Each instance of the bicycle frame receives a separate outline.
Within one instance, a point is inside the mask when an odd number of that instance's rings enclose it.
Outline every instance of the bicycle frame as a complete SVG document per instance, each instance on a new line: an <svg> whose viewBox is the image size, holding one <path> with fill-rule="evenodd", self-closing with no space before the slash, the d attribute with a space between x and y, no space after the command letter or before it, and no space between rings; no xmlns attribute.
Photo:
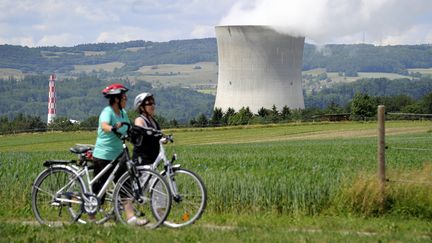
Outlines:
<svg viewBox="0 0 432 243"><path fill-rule="evenodd" d="M91 179L89 171L90 171L89 166L86 164L81 168L75 165L54 165L50 168L56 167L60 167L65 168L69 170L75 174L74 178L70 178L69 182L64 186L57 191L55 195L51 195L56 198L56 202L65 203L72 203L81 204L84 202L80 201L62 198L57 198L57 195L59 195L73 183L76 178L84 185L84 192L82 196L85 202L90 202L88 195L93 195L92 185L102 177L111 168L115 165L115 167L97 195L95 196L100 200L105 193L108 187L113 180L119 168L121 163L125 163L125 161L121 161L120 159L126 151L123 151L117 158L113 160L101 171L92 179ZM83 180L84 176L86 177L86 184Z"/></svg>
<svg viewBox="0 0 432 243"><path fill-rule="evenodd" d="M65 162L63 161L51 161L55 163L49 167L51 168L56 167L62 167L67 169L74 173L74 177L69 179L69 182L59 190L56 193L56 195L52 195L57 203L63 203L90 204L90 206L99 206L99 204L91 201L90 197L95 196L100 201L103 196L106 192L109 186L114 180L116 174L122 164L130 161L129 151L125 143L123 143L123 149L121 153L113 160L107 165L96 175L91 179L90 173L91 167L87 165L87 162L81 167L74 165L56 164L56 162ZM82 201L73 200L65 198L57 197L60 195L77 179L80 181L84 187L84 190L82 194ZM101 177L107 173L113 166L114 168L100 190L96 196L94 193L92 187ZM86 183L84 183L84 177L86 177ZM78 220L79 216L75 219ZM123 156L125 157L123 160Z"/></svg>
<svg viewBox="0 0 432 243"><path fill-rule="evenodd" d="M159 153L157 157L153 163L149 165L145 165L137 166L137 169L148 168L149 166L151 170L157 171L157 167L163 162L164 166L164 171L159 172L162 173L165 171L168 184L170 188L171 192L174 197L178 197L178 193L177 188L174 181L172 180L173 168L178 168L182 165L178 164L173 165L171 161L167 159L165 151L164 144L167 140L166 138L161 138L159 141L160 146ZM177 156L174 153L173 160L174 161Z"/></svg>
<svg viewBox="0 0 432 243"><path fill-rule="evenodd" d="M78 171L77 172L78 176L82 177L85 173L85 175L87 179L87 184L88 188L87 193L89 192L89 193L93 194L93 191L92 186L110 169L115 165L114 170L113 170L97 195L96 195L98 199L102 198L102 197L105 193L110 183L113 181L116 174L120 166L120 164L124 161L120 161L120 159L123 155L126 152L122 152L117 158L113 160L100 171L94 178L90 180L89 166L85 165L83 169L82 167L81 169L77 167Z"/></svg>

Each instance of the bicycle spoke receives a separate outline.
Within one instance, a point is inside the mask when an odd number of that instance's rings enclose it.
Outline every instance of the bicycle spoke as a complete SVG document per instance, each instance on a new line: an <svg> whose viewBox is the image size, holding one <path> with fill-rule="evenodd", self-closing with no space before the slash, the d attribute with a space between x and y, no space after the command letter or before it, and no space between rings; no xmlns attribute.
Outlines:
<svg viewBox="0 0 432 243"><path fill-rule="evenodd" d="M167 183L157 178L156 183L157 190L148 186L142 188L139 195L134 194L138 192L133 191L129 174L125 173L119 180L114 191L115 213L120 222L127 224L129 218L133 216L137 217L139 222L148 221L148 223L143 227L154 228L163 223L169 212L171 203L171 197ZM154 172L145 170L140 172L144 174L140 179L145 178L151 178L147 176L162 177ZM146 183L140 182L144 185L149 185L149 179ZM138 196L140 200L134 198ZM157 194L163 196L154 196ZM158 183L160 180L161 184Z"/></svg>
<svg viewBox="0 0 432 243"><path fill-rule="evenodd" d="M206 205L206 190L200 178L192 172L188 170L182 169L178 169L174 171L174 175L172 179L174 188L180 198L178 201L175 196L170 214L165 223L168 226L176 228L185 226L193 223L200 217L203 212Z"/></svg>
<svg viewBox="0 0 432 243"><path fill-rule="evenodd" d="M49 226L53 226L72 223L76 217L76 216L81 214L81 202L79 198L75 198L72 196L83 193L83 185L81 184L70 170L63 168L51 168L43 172L35 181L32 191L32 209L35 214L36 218L41 224L45 224Z"/></svg>

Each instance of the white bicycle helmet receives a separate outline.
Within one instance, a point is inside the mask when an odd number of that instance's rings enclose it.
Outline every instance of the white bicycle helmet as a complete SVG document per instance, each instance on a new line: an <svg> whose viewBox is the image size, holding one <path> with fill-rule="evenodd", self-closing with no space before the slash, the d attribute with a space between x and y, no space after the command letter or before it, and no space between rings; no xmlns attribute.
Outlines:
<svg viewBox="0 0 432 243"><path fill-rule="evenodd" d="M144 92L139 94L138 94L135 99L134 102L134 106L135 110L139 112L139 108L144 100L149 97L153 97L154 96L150 93Z"/></svg>

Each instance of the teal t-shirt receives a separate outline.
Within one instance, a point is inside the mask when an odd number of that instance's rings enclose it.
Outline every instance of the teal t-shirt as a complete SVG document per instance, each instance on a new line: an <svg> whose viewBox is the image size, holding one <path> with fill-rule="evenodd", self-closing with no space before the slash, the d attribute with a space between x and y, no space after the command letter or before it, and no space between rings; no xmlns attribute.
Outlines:
<svg viewBox="0 0 432 243"><path fill-rule="evenodd" d="M100 159L108 160L112 160L116 158L122 151L122 142L118 136L112 132L104 132L102 129L102 122L106 122L112 126L119 122L126 122L130 123L126 112L123 108L121 111L121 115L118 116L110 106L104 108L99 117L99 124L97 132L97 138L94 151L93 152L93 156ZM124 135L127 131L127 126L123 126L117 130Z"/></svg>

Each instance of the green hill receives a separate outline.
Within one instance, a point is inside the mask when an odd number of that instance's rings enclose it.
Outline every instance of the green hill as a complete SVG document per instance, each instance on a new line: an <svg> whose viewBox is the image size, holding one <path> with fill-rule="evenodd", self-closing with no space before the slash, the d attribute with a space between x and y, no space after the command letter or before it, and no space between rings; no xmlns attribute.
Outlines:
<svg viewBox="0 0 432 243"><path fill-rule="evenodd" d="M73 74L76 65L95 65L116 62L124 64L113 73L117 76L131 75L143 66L166 64L192 64L200 62L217 62L217 47L215 38L206 38L204 39L178 40L165 42L135 41L116 43L83 44L72 47L39 47L35 48L7 45L0 45L0 68L10 68L20 70L27 73L52 73ZM432 45L414 45L378 46L362 44L340 45L328 45L320 47L305 43L303 69L308 70L318 68L325 68L330 72L342 72L346 73L365 72L381 72L407 74L409 68L432 68Z"/></svg>
<svg viewBox="0 0 432 243"><path fill-rule="evenodd" d="M190 119L197 116L202 113L209 116L213 108L214 100L214 96L206 94L199 93L195 91L178 87L164 88L165 87L154 88L148 83L143 81L131 83L129 80L117 80L130 88L129 97L127 108L131 109L133 105L133 100L136 95L141 92L150 92L155 95L157 103L157 113L162 116L168 119L175 119L180 122L186 122ZM100 112L107 104L107 100L102 96L101 92L102 88L108 85L111 81L103 80L93 76L82 75L80 78L71 78L59 80L56 84L57 98L57 116L66 117L78 120L82 120L92 116L98 116ZM47 108L48 76L44 75L36 75L34 76L27 76L21 81L13 79L0 80L0 114L5 115L10 118L15 117L17 114L22 113L27 115L38 116L46 121Z"/></svg>
<svg viewBox="0 0 432 243"><path fill-rule="evenodd" d="M0 114L11 118L20 113L38 116L45 119L47 107L47 83L48 75L54 72L58 77L57 87L58 95L57 115L79 120L97 115L105 104L105 100L100 95L100 88L111 82L123 82L131 87L131 97L142 91L151 91L158 97L158 113L168 119L175 119L180 122L186 122L202 113L209 116L213 108L214 98L217 82L217 45L215 37L204 39L180 40L166 42L136 41L113 43L84 44L71 47L41 47L33 48L9 45L0 45ZM432 65L432 45L375 46L371 45L328 45L320 48L306 43L304 48L303 69L308 70L303 73L306 107L325 107L334 102L342 106L350 101L356 92L363 92L375 96L384 96L405 94L416 100L432 90L430 72ZM384 80L377 72L388 73ZM132 100L127 106L132 107Z"/></svg>

